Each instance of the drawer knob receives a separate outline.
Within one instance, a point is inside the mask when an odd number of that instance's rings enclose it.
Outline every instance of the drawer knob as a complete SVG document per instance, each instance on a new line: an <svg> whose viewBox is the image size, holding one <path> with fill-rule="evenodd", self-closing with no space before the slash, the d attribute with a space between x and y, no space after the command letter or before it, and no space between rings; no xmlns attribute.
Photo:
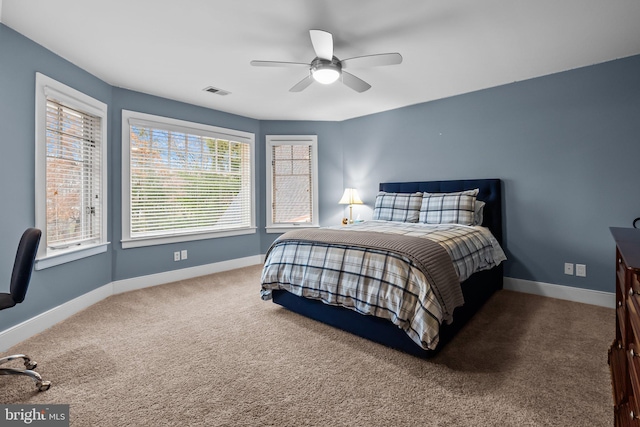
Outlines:
<svg viewBox="0 0 640 427"><path fill-rule="evenodd" d="M630 416L632 420L639 419L640 419L640 417L637 416L634 412L635 411L631 411L630 414Z"/></svg>
<svg viewBox="0 0 640 427"><path fill-rule="evenodd" d="M622 301L618 301L618 307L621 307L622 305Z"/></svg>
<svg viewBox="0 0 640 427"><path fill-rule="evenodd" d="M628 294L630 295L628 296L633 296L635 292L634 292L633 288L630 288Z"/></svg>
<svg viewBox="0 0 640 427"><path fill-rule="evenodd" d="M629 352L632 358L633 357L639 357L640 355L639 355L636 353L635 352L632 348Z"/></svg>

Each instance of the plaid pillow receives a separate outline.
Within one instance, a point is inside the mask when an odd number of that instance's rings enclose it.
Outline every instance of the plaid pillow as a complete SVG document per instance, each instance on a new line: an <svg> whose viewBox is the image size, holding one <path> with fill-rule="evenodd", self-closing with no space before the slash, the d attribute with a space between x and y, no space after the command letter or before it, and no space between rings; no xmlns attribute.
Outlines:
<svg viewBox="0 0 640 427"><path fill-rule="evenodd" d="M475 209L476 199L479 189L474 189L456 193L424 193L420 210L419 218L419 222L430 224L443 224L452 223L464 225L473 225L475 221Z"/></svg>
<svg viewBox="0 0 640 427"><path fill-rule="evenodd" d="M482 225L483 221L483 209L486 203L482 201L478 200L476 200L475 209L474 221L473 225Z"/></svg>
<svg viewBox="0 0 640 427"><path fill-rule="evenodd" d="M418 222L420 212L420 208L422 200L422 193L393 193L379 192L376 198L373 214L373 220L382 220L402 222L410 222L414 223Z"/></svg>

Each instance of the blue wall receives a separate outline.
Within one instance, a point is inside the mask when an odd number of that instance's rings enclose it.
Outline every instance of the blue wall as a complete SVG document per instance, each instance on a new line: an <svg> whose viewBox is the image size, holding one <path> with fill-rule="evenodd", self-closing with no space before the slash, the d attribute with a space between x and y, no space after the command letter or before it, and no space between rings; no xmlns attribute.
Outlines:
<svg viewBox="0 0 640 427"><path fill-rule="evenodd" d="M640 56L634 57L341 122L260 121L113 87L80 69L0 23L0 141L4 154L0 160L2 211L0 257L0 275L8 283L18 238L24 229L34 224L34 156L35 76L36 70L102 101L109 105L109 239L112 243L106 253L34 273L27 302L0 314L0 331L112 281L265 253L276 234L265 234L265 134L318 134L319 154L320 224L337 224L346 211L337 203L345 186L356 186L367 206L357 206L354 213L369 216L379 181L393 181L495 177L504 179L507 263L505 275L517 278L614 292L613 245L608 226L629 226L633 218L640 215L640 193L637 160L640 155ZM121 235L121 109L127 109L256 133L257 234L124 250L119 243ZM563 275L563 262L587 263L587 279ZM190 253L187 261L173 263L171 253L184 248Z"/></svg>
<svg viewBox="0 0 640 427"><path fill-rule="evenodd" d="M509 277L614 292L614 246L608 227L630 225L640 212L640 55L602 64L350 120L343 123L344 158L349 159L344 168L345 180L358 188L365 203L373 205L378 182L393 181L497 177L504 180L505 231L508 260L504 274ZM563 275L564 262L587 264L587 278Z"/></svg>
<svg viewBox="0 0 640 427"><path fill-rule="evenodd" d="M35 154L35 72L40 72L110 105L112 88L105 83L5 26L0 23L0 143L3 153L0 159L0 194L2 217L0 224L0 284L0 292L7 292L18 241L23 231L35 224L35 174L34 170ZM112 253L108 252L66 264L33 273L27 301L9 310L0 312L0 331L105 284L111 282L111 267ZM113 116L110 108L109 119ZM110 163L114 160L109 156Z"/></svg>

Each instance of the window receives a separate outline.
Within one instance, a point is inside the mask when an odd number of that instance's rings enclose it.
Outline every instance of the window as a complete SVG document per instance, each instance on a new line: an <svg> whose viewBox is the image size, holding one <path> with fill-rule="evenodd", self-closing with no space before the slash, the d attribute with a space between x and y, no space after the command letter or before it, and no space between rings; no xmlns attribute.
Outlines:
<svg viewBox="0 0 640 427"><path fill-rule="evenodd" d="M317 136L286 136L266 135L267 179L267 232L283 232L289 229L319 226L318 211L317 157Z"/></svg>
<svg viewBox="0 0 640 427"><path fill-rule="evenodd" d="M242 234L255 233L254 194L254 134L123 110L123 233L122 242L123 248L135 247Z"/></svg>
<svg viewBox="0 0 640 427"><path fill-rule="evenodd" d="M107 105L37 72L36 77L36 201L36 227L43 231L37 257L36 269L42 269L106 251L107 176L106 151Z"/></svg>

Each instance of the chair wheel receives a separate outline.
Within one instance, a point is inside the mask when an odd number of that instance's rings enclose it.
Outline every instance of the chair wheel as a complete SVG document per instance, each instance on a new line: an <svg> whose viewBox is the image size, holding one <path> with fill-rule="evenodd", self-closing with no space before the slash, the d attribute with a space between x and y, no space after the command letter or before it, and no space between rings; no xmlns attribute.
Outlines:
<svg viewBox="0 0 640 427"><path fill-rule="evenodd" d="M49 381L40 381L36 383L36 385L39 391L44 391L48 390L51 386L51 382Z"/></svg>
<svg viewBox="0 0 640 427"><path fill-rule="evenodd" d="M31 362L25 362L25 365L26 369L31 370L35 369L37 366L37 362L33 361L29 361Z"/></svg>

